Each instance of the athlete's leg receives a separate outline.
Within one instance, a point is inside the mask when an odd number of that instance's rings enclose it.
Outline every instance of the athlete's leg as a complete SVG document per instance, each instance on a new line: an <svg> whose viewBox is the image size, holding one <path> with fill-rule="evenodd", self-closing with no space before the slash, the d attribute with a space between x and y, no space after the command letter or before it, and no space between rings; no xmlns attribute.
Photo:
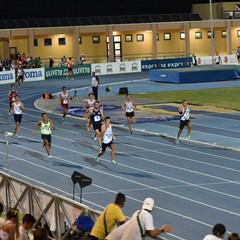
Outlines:
<svg viewBox="0 0 240 240"><path fill-rule="evenodd" d="M190 137L190 133L192 129L192 123L190 122L189 121L187 125L188 127L188 137Z"/></svg>
<svg viewBox="0 0 240 240"><path fill-rule="evenodd" d="M132 119L131 121L132 118L131 117L127 117L128 125L129 130L132 134Z"/></svg>
<svg viewBox="0 0 240 240"><path fill-rule="evenodd" d="M96 128L95 133L97 137L97 139L100 149L102 146L102 136L101 132L97 129Z"/></svg>
<svg viewBox="0 0 240 240"><path fill-rule="evenodd" d="M47 152L48 156L50 155L51 144L47 141L49 140L44 139L44 143L46 152Z"/></svg>
<svg viewBox="0 0 240 240"><path fill-rule="evenodd" d="M116 152L115 144L113 142L110 147L111 149L111 155L112 161L115 160L115 156Z"/></svg>

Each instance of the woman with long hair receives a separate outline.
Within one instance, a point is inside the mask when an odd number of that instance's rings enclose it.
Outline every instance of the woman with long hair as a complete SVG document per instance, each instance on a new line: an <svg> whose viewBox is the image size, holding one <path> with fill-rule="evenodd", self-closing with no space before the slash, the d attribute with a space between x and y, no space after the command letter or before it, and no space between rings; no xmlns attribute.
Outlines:
<svg viewBox="0 0 240 240"><path fill-rule="evenodd" d="M14 208L12 208L8 210L6 214L6 220L2 227L0 231L0 239L3 240L16 240L19 236L19 213L18 209Z"/></svg>

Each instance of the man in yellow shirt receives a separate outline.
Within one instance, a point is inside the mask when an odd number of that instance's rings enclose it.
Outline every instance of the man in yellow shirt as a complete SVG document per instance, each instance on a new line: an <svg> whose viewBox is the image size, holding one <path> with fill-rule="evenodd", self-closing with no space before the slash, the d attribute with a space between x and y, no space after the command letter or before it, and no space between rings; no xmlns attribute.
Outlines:
<svg viewBox="0 0 240 240"><path fill-rule="evenodd" d="M93 240L100 240L105 238L113 229L116 223L120 224L120 225L126 222L128 220L127 219L124 215L121 208L123 207L126 200L126 196L122 193L118 193L116 196L115 201L114 203L110 203L104 210L100 215L94 225L92 230L90 234L90 239Z"/></svg>

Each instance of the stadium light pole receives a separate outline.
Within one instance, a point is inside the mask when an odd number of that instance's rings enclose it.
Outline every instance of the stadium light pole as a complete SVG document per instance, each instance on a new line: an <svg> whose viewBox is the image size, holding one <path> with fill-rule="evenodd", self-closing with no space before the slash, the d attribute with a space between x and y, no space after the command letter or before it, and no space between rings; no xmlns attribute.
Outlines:
<svg viewBox="0 0 240 240"><path fill-rule="evenodd" d="M211 37L211 42L212 58L212 64L214 64L214 43L213 28L213 23L212 8L212 0L209 0L210 17L210 21Z"/></svg>

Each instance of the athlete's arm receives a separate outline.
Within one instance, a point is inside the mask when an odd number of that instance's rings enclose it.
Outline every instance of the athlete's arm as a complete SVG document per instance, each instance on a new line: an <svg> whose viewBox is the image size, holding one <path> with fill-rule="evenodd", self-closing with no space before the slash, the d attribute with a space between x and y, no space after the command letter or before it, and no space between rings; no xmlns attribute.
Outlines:
<svg viewBox="0 0 240 240"><path fill-rule="evenodd" d="M105 116L103 111L103 107L101 107L100 110L101 115L103 120L105 120Z"/></svg>
<svg viewBox="0 0 240 240"><path fill-rule="evenodd" d="M23 103L21 103L20 109L23 111L25 111L25 108Z"/></svg>
<svg viewBox="0 0 240 240"><path fill-rule="evenodd" d="M52 130L55 130L55 127L52 121L50 121L50 126Z"/></svg>
<svg viewBox="0 0 240 240"><path fill-rule="evenodd" d="M126 102L124 101L121 107L122 110L125 110L126 106Z"/></svg>

